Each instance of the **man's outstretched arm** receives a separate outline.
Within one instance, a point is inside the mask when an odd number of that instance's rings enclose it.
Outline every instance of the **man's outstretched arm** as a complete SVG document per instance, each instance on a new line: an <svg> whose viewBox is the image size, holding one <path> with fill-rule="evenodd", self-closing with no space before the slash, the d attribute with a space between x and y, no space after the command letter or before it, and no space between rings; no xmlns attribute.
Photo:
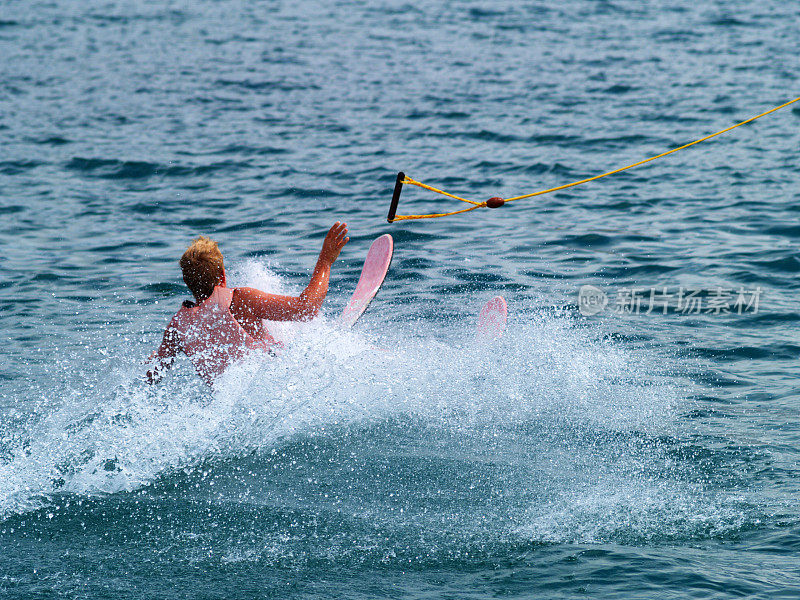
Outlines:
<svg viewBox="0 0 800 600"><path fill-rule="evenodd" d="M346 223L336 222L329 231L326 237L310 282L304 291L297 297L269 294L253 288L235 288L230 309L234 317L239 321L255 321L259 319L278 321L303 321L312 319L319 311L328 291L331 266L338 257L341 250L348 241Z"/></svg>

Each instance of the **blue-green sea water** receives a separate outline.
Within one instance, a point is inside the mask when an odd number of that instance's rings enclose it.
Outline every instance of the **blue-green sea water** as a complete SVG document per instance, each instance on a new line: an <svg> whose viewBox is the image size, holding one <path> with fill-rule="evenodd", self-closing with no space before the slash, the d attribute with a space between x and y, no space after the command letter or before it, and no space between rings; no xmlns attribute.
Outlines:
<svg viewBox="0 0 800 600"><path fill-rule="evenodd" d="M396 171L470 199L517 195L591 176L688 142L799 96L797 2L423 0L416 2L221 0L214 2L2 0L0 15L0 598L800 598L800 395L798 391L800 234L800 108L789 107L733 132L632 171L557 193L447 219L385 223ZM205 233L221 243L232 284L295 293L305 287L326 229L339 218L349 224L352 239L335 266L323 317L304 327L278 329L289 343L280 358L242 363L212 392L183 360L157 388L144 384L145 361L181 300L188 298L176 260L194 236ZM372 239L388 231L396 241L395 260L379 295L354 331L335 326ZM474 341L476 316L482 304L499 293L508 300L510 316L506 335L494 344ZM454 211L463 204L407 185L399 213ZM701 290L702 312L651 309L649 291ZM577 291L586 284L604 291L610 303L599 315L581 314ZM758 295L758 305L707 311L719 289ZM625 311L612 306L632 288L646 291Z"/></svg>

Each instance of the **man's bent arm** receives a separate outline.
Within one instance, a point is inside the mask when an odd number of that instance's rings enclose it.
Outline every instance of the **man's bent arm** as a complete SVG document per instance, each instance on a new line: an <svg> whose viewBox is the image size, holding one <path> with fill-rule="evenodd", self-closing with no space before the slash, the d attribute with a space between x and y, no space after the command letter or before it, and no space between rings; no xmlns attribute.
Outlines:
<svg viewBox="0 0 800 600"><path fill-rule="evenodd" d="M303 292L297 297L269 294L254 288L244 287L234 289L230 310L237 320L246 320L265 319L275 321L308 321L318 314L329 287L330 264L324 264L321 258L317 264L309 284Z"/></svg>
<svg viewBox="0 0 800 600"><path fill-rule="evenodd" d="M310 282L304 291L297 297L269 294L253 288L235 288L230 309L236 319L242 321L261 319L277 321L303 321L312 319L319 311L328 291L331 266L338 256L343 246L349 241L346 224L337 222L331 228L326 237Z"/></svg>

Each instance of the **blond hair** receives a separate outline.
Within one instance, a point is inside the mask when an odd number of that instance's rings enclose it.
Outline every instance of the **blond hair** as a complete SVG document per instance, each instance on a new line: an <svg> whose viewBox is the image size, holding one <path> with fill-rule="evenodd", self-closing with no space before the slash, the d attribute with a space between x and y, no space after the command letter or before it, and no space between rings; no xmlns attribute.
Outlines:
<svg viewBox="0 0 800 600"><path fill-rule="evenodd" d="M224 273L223 258L216 242L204 236L201 236L195 239L180 259L180 264L183 274L183 280L199 302L206 299L213 293L214 287L222 283Z"/></svg>

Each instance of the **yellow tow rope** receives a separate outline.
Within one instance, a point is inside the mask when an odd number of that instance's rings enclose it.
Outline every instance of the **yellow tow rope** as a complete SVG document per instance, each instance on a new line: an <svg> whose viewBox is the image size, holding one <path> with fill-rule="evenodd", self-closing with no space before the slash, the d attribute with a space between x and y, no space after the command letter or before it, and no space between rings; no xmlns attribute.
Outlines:
<svg viewBox="0 0 800 600"><path fill-rule="evenodd" d="M496 208L506 203L550 193L576 186L630 169L666 156L717 136L758 119L799 101L800 97L794 99L741 122L681 146L651 157L611 171L574 182L543 190L506 199L492 198L486 201L479 202L463 198L417 181L407 176L402 172L398 174L387 221L391 222L405 220L439 218L469 212L483 207ZM396 211L401 189L403 184L414 185L445 196L470 204L470 207L460 210L450 212L415 215L397 215Z"/></svg>

